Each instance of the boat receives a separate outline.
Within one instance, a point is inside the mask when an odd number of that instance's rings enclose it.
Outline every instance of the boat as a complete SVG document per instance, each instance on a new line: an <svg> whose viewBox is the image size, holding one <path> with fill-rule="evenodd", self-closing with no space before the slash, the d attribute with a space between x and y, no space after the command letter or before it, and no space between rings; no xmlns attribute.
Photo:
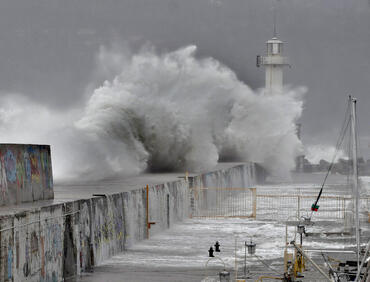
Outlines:
<svg viewBox="0 0 370 282"><path fill-rule="evenodd" d="M237 254L238 244L235 238L235 262L234 279L231 280L231 270L227 271L225 264L219 256L214 256L212 246L210 249L210 258L207 263L212 259L216 259L222 261L224 267L218 274L218 280L204 279L202 281L236 281L236 282L277 280L289 282L292 281L326 281L339 282L343 281L370 282L370 242L369 237L363 236L360 226L360 197L358 167L357 108L357 99L349 95L345 117L342 128L339 135L334 156L325 176L318 194L306 215L300 216L299 207L294 220L286 220L285 244L283 258L284 271L277 271L264 262L263 258L255 254L256 250L256 244L252 240L243 242L244 252L244 266L242 271L238 273L237 260ZM332 232L332 230L327 230L317 234L309 231L313 226L323 224L315 220L316 215L321 211L319 204L326 186L326 182L332 170L336 157L337 152L342 145L347 132L349 133L350 155L352 158L352 169L348 184L348 189L351 189L353 206L349 207L347 218L350 218L349 225L344 225L342 231L338 232ZM333 248L323 248L319 250L310 250L306 247L304 242L306 237L313 236L324 236L329 236L333 235L340 236L347 236L355 239L355 247L347 249ZM247 253L249 258L255 258L269 268L275 271L279 275L271 275L271 271L252 276L247 267ZM288 234L288 228L295 227L294 239L290 240ZM317 262L309 253L315 252L321 256L321 262ZM369 241L361 243L361 238ZM218 241L214 248L218 249Z"/></svg>

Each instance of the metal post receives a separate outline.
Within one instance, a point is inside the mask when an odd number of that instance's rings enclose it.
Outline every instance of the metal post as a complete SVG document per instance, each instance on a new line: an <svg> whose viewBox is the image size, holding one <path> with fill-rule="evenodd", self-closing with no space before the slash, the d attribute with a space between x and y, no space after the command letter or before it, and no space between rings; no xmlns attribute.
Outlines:
<svg viewBox="0 0 370 282"><path fill-rule="evenodd" d="M244 278L246 278L246 267L247 269L246 264L246 241L244 245L245 249L244 264Z"/></svg>
<svg viewBox="0 0 370 282"><path fill-rule="evenodd" d="M357 155L357 143L356 118L357 120L356 113L356 99L349 96L350 99L352 104L351 119L351 129L353 141L352 139L353 145L352 151L353 155L353 190L354 188L353 194L355 198L355 223L356 231L355 229L356 234L357 254L357 264L358 270L359 272L360 262L360 249L359 216L359 201L358 178Z"/></svg>
<svg viewBox="0 0 370 282"><path fill-rule="evenodd" d="M311 262L311 263L325 278L329 281L333 281L317 264L308 256L307 255L300 247L296 245L294 241L292 241L291 244L293 244L293 245L299 253L301 253L304 258Z"/></svg>
<svg viewBox="0 0 370 282"><path fill-rule="evenodd" d="M356 276L355 281L356 282L357 282L360 277L360 274L366 259L367 259L367 255L369 251L370 247L370 239L368 243L364 254L363 257L361 264Z"/></svg>
<svg viewBox="0 0 370 282"><path fill-rule="evenodd" d="M155 222L150 222L149 219L149 187L147 184L146 189L146 221L147 239L149 239L149 229L152 227L150 226L155 224Z"/></svg>
<svg viewBox="0 0 370 282"><path fill-rule="evenodd" d="M146 230L147 239L149 239L149 227L150 229L149 220L149 187L147 184L146 189Z"/></svg>
<svg viewBox="0 0 370 282"><path fill-rule="evenodd" d="M170 228L170 197L168 193L166 196L167 212L167 227Z"/></svg>
<svg viewBox="0 0 370 282"><path fill-rule="evenodd" d="M256 219L257 202L257 193L256 188L252 188L252 209L253 209L252 213L252 217Z"/></svg>
<svg viewBox="0 0 370 282"><path fill-rule="evenodd" d="M238 275L237 259L237 239L235 236L235 280L237 279Z"/></svg>

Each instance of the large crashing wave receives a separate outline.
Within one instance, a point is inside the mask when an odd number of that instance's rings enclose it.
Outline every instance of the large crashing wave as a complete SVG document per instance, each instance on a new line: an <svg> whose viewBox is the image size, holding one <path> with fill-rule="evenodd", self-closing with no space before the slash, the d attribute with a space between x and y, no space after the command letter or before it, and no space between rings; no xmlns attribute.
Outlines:
<svg viewBox="0 0 370 282"><path fill-rule="evenodd" d="M77 177L82 180L105 177L114 174L136 174L146 170L159 171L187 170L191 171L211 169L219 160L240 161L244 160L258 162L275 174L284 174L294 167L294 158L302 145L295 135L295 121L300 116L302 108L301 95L304 89L288 90L282 95L266 96L262 93L255 93L249 87L239 80L231 70L214 59L197 59L195 55L196 47L191 46L169 53L158 55L152 51L144 51L137 54L124 56L127 52L102 51L100 55L100 65L112 80L106 81L89 95L85 109L77 108L57 111L19 94L0 94L0 142L7 143L14 142L52 144L53 173L56 179L61 179Z"/></svg>
<svg viewBox="0 0 370 282"><path fill-rule="evenodd" d="M212 58L199 59L195 57L196 46L189 46L173 52L159 55L152 51L144 51L125 59L115 77L94 91L87 104L84 115L75 125L80 130L93 138L105 140L101 145L105 151L114 151L113 157L105 164L113 168L124 167L130 171L141 171L147 169L151 171L195 170L203 170L211 168L220 160L256 161L275 174L285 173L295 166L294 159L302 146L295 133L295 121L300 117L302 109L301 97L304 89L287 90L281 95L265 96L263 92L255 93L246 85L228 68Z"/></svg>

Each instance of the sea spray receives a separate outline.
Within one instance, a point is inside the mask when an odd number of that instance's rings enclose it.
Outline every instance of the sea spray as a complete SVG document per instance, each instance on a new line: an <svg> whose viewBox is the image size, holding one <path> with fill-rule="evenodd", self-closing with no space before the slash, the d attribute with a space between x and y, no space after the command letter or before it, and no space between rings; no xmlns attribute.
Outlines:
<svg viewBox="0 0 370 282"><path fill-rule="evenodd" d="M101 86L95 88L88 97L84 109L78 108L57 111L18 94L1 94L0 99L0 142L41 143L51 144L52 148L53 168L56 179L78 177L83 180L103 177L115 174L135 174L145 171L204 170L212 168L219 160L257 161L274 174L286 174L294 165L294 158L301 149L301 144L295 133L295 123L301 114L303 88L293 89L286 89L283 95L265 96L262 90L255 92L237 78L236 74L216 60L211 58L197 59L195 46L188 46L172 52L159 54L152 50L145 50L133 55L128 52L109 56L109 50L103 48L99 63L104 66L107 79Z"/></svg>
<svg viewBox="0 0 370 282"><path fill-rule="evenodd" d="M348 159L348 157L343 150L339 149L337 153L335 146L325 145L322 144L320 145L305 146L305 157L310 163L315 164L319 164L321 160L324 160L328 162L332 162L333 160L334 155L335 157L334 162L338 162L338 160L343 159Z"/></svg>
<svg viewBox="0 0 370 282"><path fill-rule="evenodd" d="M136 174L142 171L146 167L140 167L140 163L130 159L130 155L123 151L118 142L113 139L87 133L75 127L74 124L76 120L81 119L81 108L58 111L36 102L23 95L13 93L9 94L0 94L0 143L51 144L51 152L54 180L58 181L77 178L82 181L93 180L119 173L130 174ZM135 163L135 167L131 164Z"/></svg>
<svg viewBox="0 0 370 282"><path fill-rule="evenodd" d="M117 140L133 159L140 160L151 171L190 170L203 170L211 168L221 159L234 160L257 161L274 173L282 174L294 167L294 159L302 146L295 133L295 122L300 117L302 109L302 98L305 88L288 89L281 95L266 96L262 90L257 94L238 79L234 72L219 62L211 58L196 59L196 46L188 46L172 52L158 55L153 51L146 50L134 55L129 59L125 59L120 72L111 80L96 89L88 102L83 118L76 123L77 127L88 132Z"/></svg>

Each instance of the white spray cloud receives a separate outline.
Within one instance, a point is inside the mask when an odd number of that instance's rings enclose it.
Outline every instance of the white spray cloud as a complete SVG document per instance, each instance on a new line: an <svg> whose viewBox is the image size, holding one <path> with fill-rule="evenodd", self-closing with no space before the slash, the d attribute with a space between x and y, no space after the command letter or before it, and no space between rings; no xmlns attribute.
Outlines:
<svg viewBox="0 0 370 282"><path fill-rule="evenodd" d="M271 171L282 173L294 167L294 158L302 146L295 133L295 121L301 115L302 105L301 97L305 89L288 90L282 95L266 96L261 93L255 93L246 85L237 79L236 75L228 68L212 58L195 59L196 46L189 46L173 52L158 55L153 51L143 51L125 60L121 70L111 81L105 81L103 85L95 90L88 103L83 118L75 124L79 129L121 142L121 147L131 158L133 166L147 166L152 170L201 170L213 167L220 158L256 161L261 163ZM104 62L105 69L108 64Z"/></svg>
<svg viewBox="0 0 370 282"><path fill-rule="evenodd" d="M189 46L173 52L158 55L152 50L144 50L135 55L122 51L110 53L107 49L102 48L98 58L104 76L114 76L92 91L84 110L79 108L61 111L56 111L20 95L12 94L0 96L0 142L51 144L54 175L57 179L81 176L85 179L99 178L113 174L136 174L148 169L155 171L186 170L193 171L211 169L219 159L255 161L260 163L275 174L287 173L294 165L294 158L302 146L295 133L295 121L301 114L303 89L288 90L282 95L266 96L262 93L255 93L246 85L237 79L236 75L228 68L212 58L199 59L195 58L196 46Z"/></svg>
<svg viewBox="0 0 370 282"><path fill-rule="evenodd" d="M330 162L332 161L336 150L334 146L324 145L314 145L310 146L305 147L305 153L306 153L305 157L310 163L315 164L319 164L320 160L324 160ZM339 150L336 155L334 162L336 162L340 159L347 159L347 155L345 154L343 150Z"/></svg>
<svg viewBox="0 0 370 282"><path fill-rule="evenodd" d="M0 143L51 144L52 163L54 178L58 180L80 177L82 179L97 179L115 173L123 171L128 174L137 173L141 171L139 167L126 166L126 162L123 159L127 160L127 156L123 156L114 148L119 148L116 141L108 138L98 137L80 130L74 126L74 122L80 118L81 109L73 109L66 111L57 111L35 102L20 94L6 94L2 93L0 96Z"/></svg>

